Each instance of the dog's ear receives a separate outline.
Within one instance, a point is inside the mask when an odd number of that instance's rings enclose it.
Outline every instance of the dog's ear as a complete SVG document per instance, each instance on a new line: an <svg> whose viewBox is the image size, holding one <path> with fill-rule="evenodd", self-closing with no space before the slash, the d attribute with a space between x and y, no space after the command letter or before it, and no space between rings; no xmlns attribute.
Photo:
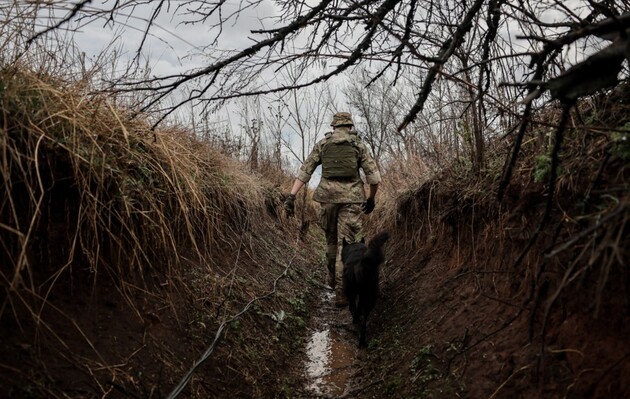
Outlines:
<svg viewBox="0 0 630 399"><path fill-rule="evenodd" d="M348 244L345 238L346 237L343 237L342 242L342 248L347 246Z"/></svg>

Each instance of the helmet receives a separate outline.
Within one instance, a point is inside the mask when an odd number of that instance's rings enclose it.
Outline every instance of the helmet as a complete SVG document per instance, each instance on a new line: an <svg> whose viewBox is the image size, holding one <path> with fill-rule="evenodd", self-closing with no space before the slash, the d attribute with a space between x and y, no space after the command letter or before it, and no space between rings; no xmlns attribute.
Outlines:
<svg viewBox="0 0 630 399"><path fill-rule="evenodd" d="M333 115L333 119L330 125L334 127L338 126L349 125L354 125L351 113L347 112L338 112Z"/></svg>

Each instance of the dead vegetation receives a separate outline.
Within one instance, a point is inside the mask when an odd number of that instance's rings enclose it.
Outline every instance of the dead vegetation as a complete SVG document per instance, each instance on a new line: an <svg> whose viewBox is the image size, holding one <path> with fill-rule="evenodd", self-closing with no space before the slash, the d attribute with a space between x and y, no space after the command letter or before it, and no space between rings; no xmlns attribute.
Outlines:
<svg viewBox="0 0 630 399"><path fill-rule="evenodd" d="M627 84L581 102L567 113L562 146L554 145L563 111L551 108L536 114L525 137L517 164L501 202L497 198L502 166L512 142L497 143L494 154L489 154L489 166L479 177L471 176L468 167L456 163L437 177L419 176L417 185L392 196L380 210L379 221L371 226L372 231L388 230L396 233L387 253L393 254L385 268L385 301L380 305L380 340L374 345L373 382L382 378L368 393L392 396L491 398L537 397L554 398L603 398L628 396L627 374L630 369L630 350L625 339L630 331L624 321L630 310L630 281L628 277L628 222L630 218L630 191L628 187L628 105ZM554 147L558 162L553 173ZM386 379L379 370L388 370Z"/></svg>
<svg viewBox="0 0 630 399"><path fill-rule="evenodd" d="M298 226L280 213L279 181L271 182L244 170L238 161L227 158L178 127L150 130L150 122L118 106L114 97L91 93L84 83L59 80L47 75L14 68L0 71L0 166L3 182L0 198L0 276L2 284L0 316L1 390L9 395L42 397L89 396L162 397L170 391L210 343L220 325L228 341L186 389L194 397L220 396L216 382L208 383L208 370L228 389L257 397L279 385L291 386L292 375L277 376L296 329L302 328L303 309L293 304L306 300L301 293L313 268L303 269L306 262L316 263L317 252L306 255L298 238ZM250 339L260 334L273 337L263 341ZM249 311L232 320L243 309ZM270 372L270 364L281 366ZM285 318L273 316L281 311Z"/></svg>
<svg viewBox="0 0 630 399"><path fill-rule="evenodd" d="M366 365L373 368L355 396L466 398L563 397L605 398L630 396L625 378L630 372L627 338L628 290L628 98L625 86L579 103L577 108L516 111L521 90L528 89L528 104L548 89L552 98L591 94L611 84L608 65L621 66L623 47L615 45L613 57L593 65L588 59L560 75L562 48L592 34L626 30L628 17L599 4L585 20L568 16L557 39L530 36L537 61L529 83L503 86L497 83L517 79L520 62L497 65L504 72L491 77L490 60L504 60L502 50L488 52L498 26L486 35L474 24L475 41L464 40L474 13L487 11L487 21L503 15L516 21L535 22L525 32L537 32L536 4L495 2L456 5L452 16L438 12L428 24L414 18L419 4L440 8L438 2L385 2L374 11L351 4L334 15L351 15L336 26L324 1L303 20L301 2L287 3L287 28L272 37L270 49L286 46L284 39L305 25L329 23L333 30L360 28L364 38L333 71L331 77L378 53L386 66L368 78L378 79L386 69L419 59L430 78L412 74L408 82L413 98L407 122L417 117L440 80L451 82L434 96L447 101L426 108L427 119L416 129L410 124L410 146L387 160L407 154L405 164L390 162L369 230L392 232L391 259L382 269L385 285L373 326L375 334ZM164 397L186 379L185 394L194 397L296 397L296 354L302 347L299 336L310 301L307 286L318 271L317 248L306 248L300 238L311 233L312 208L301 227L281 215L278 189L286 177L273 171L256 172L226 157L176 126L149 129L178 107L160 102L182 82L201 77L201 88L219 71L231 82L199 92L204 113L211 101L240 96L250 83L221 60L203 70L165 78L139 74L112 95L94 94L80 56L61 42L32 46L61 30L54 20L45 30L29 24L12 29L3 49L3 62L15 66L0 72L0 156L3 186L0 198L0 390L15 397ZM428 40L431 57L386 47L399 40L373 41L382 28L389 35ZM448 112L448 124L432 118L452 99L462 98L460 82L471 98ZM230 58L238 70L261 47L258 43ZM581 90L577 84L586 69L602 77ZM278 79L270 91L290 89L317 82L322 76L289 86ZM409 17L403 30L388 15L407 9ZM520 119L523 127L519 146L507 131ZM132 103L156 112L155 120L138 113ZM503 165L514 147L514 169L506 174ZM15 67L17 61L40 66L37 73ZM108 76L100 82L123 82L132 76ZM509 135L486 148L484 138ZM162 5L160 1L146 28L147 35ZM330 49L339 49L338 36L331 35ZM427 165L442 172L436 176L425 175ZM129 100L139 90L148 92L148 97ZM453 28L460 51L452 52ZM57 22L66 23L77 14L72 12ZM128 15L111 9L112 19ZM458 74L473 71L462 83ZM75 3L78 11L91 2ZM29 52L18 43L30 43Z"/></svg>
<svg viewBox="0 0 630 399"><path fill-rule="evenodd" d="M0 386L12 396L57 397L70 396L163 397L185 380L182 391L193 397L257 397L297 395L300 377L286 372L303 346L298 333L304 326L309 303L308 284L324 267L317 267L319 249L306 248L301 238L314 231L282 216L279 199L283 176L266 170L265 177L278 176L273 184L177 128L152 131L150 122L126 112L110 97L95 95L82 85L23 70L4 70L0 78L3 195L0 204L2 302ZM555 132L563 110L553 108L537 114L522 145L520 157L502 201L496 200L503 164L512 143L509 138L495 146L482 173L471 175L470 164L455 162L438 177L429 178L422 167L389 166L375 216L370 219L370 232L387 230L395 236L387 251L392 257L383 268L383 297L376 309L373 340L367 354L372 369L356 395L439 397L537 397L614 397L628 394L624 378L628 370L627 326L622 322L629 305L627 267L628 176L627 89L622 85L611 93L584 101L568 115L554 184L550 186ZM310 207L304 220L315 220Z"/></svg>

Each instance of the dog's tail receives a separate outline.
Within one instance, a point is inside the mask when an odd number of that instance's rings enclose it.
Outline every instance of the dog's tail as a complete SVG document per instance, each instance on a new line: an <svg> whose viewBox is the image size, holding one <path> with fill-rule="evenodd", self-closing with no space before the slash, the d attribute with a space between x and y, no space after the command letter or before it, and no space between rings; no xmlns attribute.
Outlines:
<svg viewBox="0 0 630 399"><path fill-rule="evenodd" d="M371 250L380 251L380 250L387 240L390 238L390 234L386 231L382 231L375 236L369 241L368 246Z"/></svg>
<svg viewBox="0 0 630 399"><path fill-rule="evenodd" d="M383 231L375 236L370 240L368 244L366 253L364 255L364 263L370 264L373 267L377 268L380 263L384 261L384 254L382 248L385 243L389 238L390 236L387 231Z"/></svg>

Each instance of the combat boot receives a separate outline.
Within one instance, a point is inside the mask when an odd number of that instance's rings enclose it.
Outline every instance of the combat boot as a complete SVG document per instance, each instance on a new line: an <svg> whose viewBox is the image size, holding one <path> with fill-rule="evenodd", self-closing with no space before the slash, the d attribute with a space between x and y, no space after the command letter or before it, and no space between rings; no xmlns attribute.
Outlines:
<svg viewBox="0 0 630 399"><path fill-rule="evenodd" d="M335 306L339 308L343 308L347 306L348 306L348 302L344 295L342 294L336 293L335 298Z"/></svg>
<svg viewBox="0 0 630 399"><path fill-rule="evenodd" d="M345 294L341 286L338 286L335 290L335 306L341 308L342 308L348 305L348 302Z"/></svg>
<svg viewBox="0 0 630 399"><path fill-rule="evenodd" d="M328 284L333 291L334 291L336 287L335 268L335 260L333 259L328 261L327 267L328 271Z"/></svg>
<svg viewBox="0 0 630 399"><path fill-rule="evenodd" d="M335 300L335 306L341 308L342 308L348 305L348 303L343 287L343 267L340 261L332 264L331 278L334 282ZM340 253L338 256L340 257Z"/></svg>

